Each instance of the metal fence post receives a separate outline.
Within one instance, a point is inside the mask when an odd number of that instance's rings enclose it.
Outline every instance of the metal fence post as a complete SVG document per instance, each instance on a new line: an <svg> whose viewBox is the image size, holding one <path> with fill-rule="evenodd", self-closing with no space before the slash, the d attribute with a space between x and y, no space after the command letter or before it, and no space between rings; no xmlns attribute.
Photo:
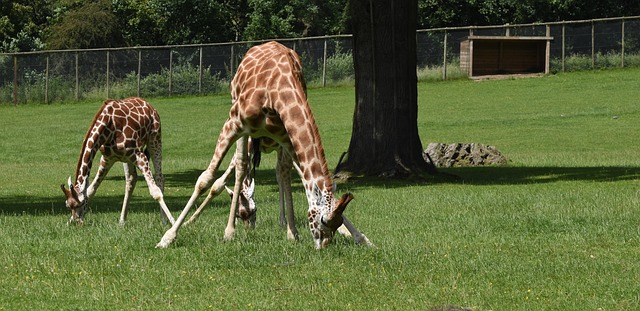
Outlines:
<svg viewBox="0 0 640 311"><path fill-rule="evenodd" d="M326 73L327 55L327 40L325 37L324 42L323 61L322 81L322 86L325 87L326 85Z"/></svg>
<svg viewBox="0 0 640 311"><path fill-rule="evenodd" d="M202 86L203 68L203 50L201 46L199 49L199 68L198 87L198 94L201 95L202 93Z"/></svg>
<svg viewBox="0 0 640 311"><path fill-rule="evenodd" d="M47 54L46 58L45 77L45 95L44 93L45 98L44 99L47 104L49 103L48 97L49 73L49 55Z"/></svg>
<svg viewBox="0 0 640 311"><path fill-rule="evenodd" d="M107 50L106 53L106 98L109 98L110 96L110 87L109 83L110 77L110 51Z"/></svg>
<svg viewBox="0 0 640 311"><path fill-rule="evenodd" d="M138 98L140 96L141 82L141 49L138 49L138 59L137 78L137 94Z"/></svg>
<svg viewBox="0 0 640 311"><path fill-rule="evenodd" d="M621 26L621 67L625 68L624 67L625 47L625 21L623 18Z"/></svg>
<svg viewBox="0 0 640 311"><path fill-rule="evenodd" d="M77 102L79 99L79 52L76 52L75 55L75 98Z"/></svg>
<svg viewBox="0 0 640 311"><path fill-rule="evenodd" d="M563 22L562 27L562 38L561 42L562 46L561 59L562 68L562 72L565 72L565 25Z"/></svg>
<svg viewBox="0 0 640 311"><path fill-rule="evenodd" d="M17 77L18 68L17 55L14 55L13 58L14 69L13 88L13 98L14 106L17 106L18 97L17 88L18 88Z"/></svg>
<svg viewBox="0 0 640 311"><path fill-rule="evenodd" d="M595 23L593 20L591 23L592 28L591 29L591 42L592 60L592 69L595 69Z"/></svg>
<svg viewBox="0 0 640 311"><path fill-rule="evenodd" d="M446 29L444 32L443 57L443 80L447 80L447 36L448 38Z"/></svg>
<svg viewBox="0 0 640 311"><path fill-rule="evenodd" d="M172 77L173 73L172 69L173 59L173 51L171 48L169 51L169 94L171 97L172 93Z"/></svg>

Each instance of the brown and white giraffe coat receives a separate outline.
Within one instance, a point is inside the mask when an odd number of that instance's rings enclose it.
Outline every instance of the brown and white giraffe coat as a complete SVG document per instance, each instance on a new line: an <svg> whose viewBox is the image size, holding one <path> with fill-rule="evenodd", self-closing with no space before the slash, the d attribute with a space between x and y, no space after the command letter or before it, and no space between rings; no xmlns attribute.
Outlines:
<svg viewBox="0 0 640 311"><path fill-rule="evenodd" d="M333 186L316 122L307 101L305 86L300 58L294 51L276 42L269 42L252 48L245 55L231 84L232 105L229 116L220 133L210 165L198 178L193 194L173 226L164 235L156 247L167 247L176 238L178 229L199 195L213 185L212 191L219 193L221 186L218 179L214 184L214 174L232 144L236 141L236 179L233 199L224 239L232 239L235 229L235 219L241 185L248 172L248 137L266 137L276 142L297 168L304 185L309 205L308 213L309 227L317 248L322 248L330 243L337 228L344 224L352 234L357 243L372 245L342 214L346 206L354 196L346 194L339 199L335 199Z"/></svg>
<svg viewBox="0 0 640 311"><path fill-rule="evenodd" d="M174 220L169 211L163 199L164 177L162 173L162 151L160 118L155 108L141 98L133 97L121 100L106 100L97 113L84 139L77 166L74 181L69 178L67 190L63 185L60 186L66 197L66 205L72 212L69 222L83 222L85 210L89 200L93 197L100 184L114 163L119 161L124 162L124 167L126 182L126 189L120 219L121 224L125 223L128 204L131 194L135 188L138 169L142 172L148 185L151 196L160 204L163 216L173 224ZM91 184L87 185L94 158L99 149L102 154L97 174ZM145 146L149 152L154 166L155 179L149 165L149 160L145 152Z"/></svg>

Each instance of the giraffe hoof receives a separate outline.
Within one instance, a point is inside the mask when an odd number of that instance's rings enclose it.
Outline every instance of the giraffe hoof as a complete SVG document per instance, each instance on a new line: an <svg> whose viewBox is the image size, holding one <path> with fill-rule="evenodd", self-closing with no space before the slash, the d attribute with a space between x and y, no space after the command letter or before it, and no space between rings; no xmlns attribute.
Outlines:
<svg viewBox="0 0 640 311"><path fill-rule="evenodd" d="M224 237L224 241L232 241L234 237L235 230L225 229Z"/></svg>
<svg viewBox="0 0 640 311"><path fill-rule="evenodd" d="M288 231L287 234L287 238L288 240L297 241L298 239L298 234L299 233L295 232Z"/></svg>
<svg viewBox="0 0 640 311"><path fill-rule="evenodd" d="M156 248L166 248L174 241L176 237L176 233L170 230L165 233L160 242L156 245Z"/></svg>
<svg viewBox="0 0 640 311"><path fill-rule="evenodd" d="M358 245L364 245L370 247L375 247L375 245L371 242L369 240L365 235L362 235L354 239L354 242Z"/></svg>
<svg viewBox="0 0 640 311"><path fill-rule="evenodd" d="M341 234L346 237L350 237L352 236L350 232L349 233L348 229L343 225L339 227L337 231ZM366 237L365 238L366 240Z"/></svg>

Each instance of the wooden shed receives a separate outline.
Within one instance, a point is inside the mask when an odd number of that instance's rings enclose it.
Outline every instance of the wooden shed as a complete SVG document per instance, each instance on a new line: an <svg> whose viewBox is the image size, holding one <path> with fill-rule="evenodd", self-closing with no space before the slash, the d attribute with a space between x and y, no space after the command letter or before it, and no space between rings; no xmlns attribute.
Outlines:
<svg viewBox="0 0 640 311"><path fill-rule="evenodd" d="M469 77L473 77L493 75L549 73L549 65L550 43L553 38L548 36L543 37L523 36L468 36L461 41L460 46L460 65L463 72L467 72Z"/></svg>

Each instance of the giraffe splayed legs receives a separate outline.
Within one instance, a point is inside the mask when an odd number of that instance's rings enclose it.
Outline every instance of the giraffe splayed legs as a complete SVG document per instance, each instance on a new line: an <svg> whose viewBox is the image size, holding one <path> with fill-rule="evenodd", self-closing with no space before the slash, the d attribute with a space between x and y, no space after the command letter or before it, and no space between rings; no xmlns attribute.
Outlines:
<svg viewBox="0 0 640 311"><path fill-rule="evenodd" d="M291 177L292 161L275 142L267 138L253 139L249 138L249 156L251 164L248 171L253 171L259 166L262 153L270 153L277 150L277 156L276 177L279 187L279 222L281 226L287 226L287 238L293 240L297 240L298 236L293 209L293 201L290 187L291 181ZM239 218L250 227L255 226L255 219L256 207L254 198L255 188L255 177L250 173L243 181L239 198L237 218ZM188 225L197 219L202 211L215 196L219 195L228 178L235 168L237 161L234 155L227 169L214 183L210 190L208 195L191 217L183 225ZM233 190L226 188L229 194L233 197Z"/></svg>
<svg viewBox="0 0 640 311"><path fill-rule="evenodd" d="M228 118L220 133L212 159L207 169L198 177L193 194L174 224L163 236L157 247L166 247L175 240L179 228L200 194L210 188L214 183L214 174L232 144L236 142L236 179L234 187L234 194L225 233L225 239L232 239L235 229L235 219L242 182L247 177L248 145L248 137L266 137L276 142L295 165L302 180L309 205L307 216L312 237L316 248L322 248L330 244L337 229L343 224L347 227L358 243L372 245L367 238L352 225L343 214L347 204L354 198L350 193L344 194L339 200L335 198L333 185L315 120L308 103L300 58L295 52L276 42L271 42L250 48L240 65L231 85L232 103Z"/></svg>
<svg viewBox="0 0 640 311"><path fill-rule="evenodd" d="M142 172L148 185L150 194L160 205L163 217L173 224L175 222L163 199L164 179L162 172L162 151L160 119L156 110L148 103L140 98L133 97L122 100L106 100L97 113L85 137L77 166L74 182L70 177L68 183L69 190L65 188L64 184L60 186L66 197L66 205L71 211L71 217L69 223L74 222L83 223L85 211L88 201L92 199L97 189L114 163L118 161L124 162L126 187L120 219L121 224L125 224L129 200L136 184L137 173L136 168ZM92 183L88 186L88 181L93 160L98 150L102 153L98 171ZM149 165L149 155L152 159L155 173L154 178ZM149 154L145 153L145 147Z"/></svg>
<svg viewBox="0 0 640 311"><path fill-rule="evenodd" d="M298 240L298 234L294 213L291 186L291 170L294 166L298 173L301 170L275 142L267 138L255 139L249 138L249 145L251 164L250 171L252 171L260 165L261 153L270 153L277 150L276 178L279 188L279 224L287 229L287 238L291 240ZM244 179L241 189L238 210L245 210L249 211L248 215L253 218L252 222L248 219L242 219L242 213L237 213L235 218L240 218L245 224L248 223L250 228L255 222L256 203L254 199L255 187L255 174L250 174ZM227 169L214 183L210 190L208 195L195 212L184 225L190 224L198 218L204 209L214 197L220 194L224 186L232 197L234 191L225 186L226 181L235 168L236 162L235 156L231 161ZM338 232L345 236L351 236L349 229L344 225L338 228ZM359 243L365 243L363 237L357 236L353 238ZM351 230L357 233L357 230Z"/></svg>

